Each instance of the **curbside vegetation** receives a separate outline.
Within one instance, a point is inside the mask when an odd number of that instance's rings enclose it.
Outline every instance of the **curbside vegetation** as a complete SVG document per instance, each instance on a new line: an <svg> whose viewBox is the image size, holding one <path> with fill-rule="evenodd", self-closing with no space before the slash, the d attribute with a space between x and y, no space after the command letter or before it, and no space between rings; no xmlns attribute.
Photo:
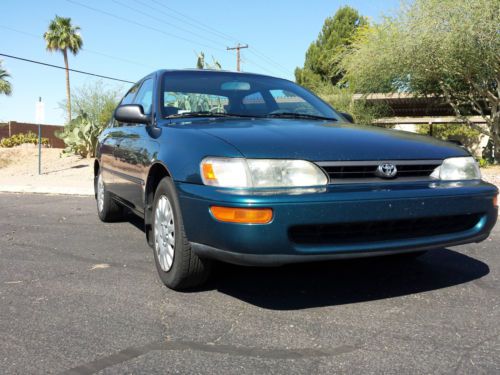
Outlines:
<svg viewBox="0 0 500 375"><path fill-rule="evenodd" d="M10 137L3 138L0 142L0 147L10 148L24 144L31 144L38 145L38 135L33 132L29 131L26 133L21 133L15 134ZM49 147L49 138L41 138L41 142L42 146Z"/></svg>

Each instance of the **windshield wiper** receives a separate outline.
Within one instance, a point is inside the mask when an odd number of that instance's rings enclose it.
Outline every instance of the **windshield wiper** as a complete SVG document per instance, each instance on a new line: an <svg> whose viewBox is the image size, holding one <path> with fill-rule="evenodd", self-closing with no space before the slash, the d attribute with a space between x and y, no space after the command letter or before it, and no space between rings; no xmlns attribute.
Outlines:
<svg viewBox="0 0 500 375"><path fill-rule="evenodd" d="M336 118L314 115L302 113L286 112L281 112L279 113L271 113L266 116L266 117L287 118L295 118L323 120L335 121L339 121Z"/></svg>
<svg viewBox="0 0 500 375"><path fill-rule="evenodd" d="M209 118L218 117L254 117L256 116L238 114L226 113L221 113L206 111L198 111L196 112L186 112L167 116L167 118L177 118L198 117L205 117Z"/></svg>

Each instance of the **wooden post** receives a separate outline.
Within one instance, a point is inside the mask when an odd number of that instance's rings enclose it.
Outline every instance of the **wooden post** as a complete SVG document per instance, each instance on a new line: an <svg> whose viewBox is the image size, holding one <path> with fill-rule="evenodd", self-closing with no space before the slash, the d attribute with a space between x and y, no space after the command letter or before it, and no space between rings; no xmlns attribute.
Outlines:
<svg viewBox="0 0 500 375"><path fill-rule="evenodd" d="M227 47L227 50L236 50L237 52L237 60L236 69L239 73L240 70L241 62L240 50L244 48L249 48L248 44L244 45L240 45L238 42L238 45L234 47Z"/></svg>

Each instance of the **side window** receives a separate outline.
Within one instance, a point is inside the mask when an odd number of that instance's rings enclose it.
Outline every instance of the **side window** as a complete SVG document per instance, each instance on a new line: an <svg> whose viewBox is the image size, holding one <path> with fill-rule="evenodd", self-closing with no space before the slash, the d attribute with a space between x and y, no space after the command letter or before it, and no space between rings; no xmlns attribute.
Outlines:
<svg viewBox="0 0 500 375"><path fill-rule="evenodd" d="M303 99L303 98L292 92L284 90L269 90L270 93L275 101L279 111L286 112L298 113L302 113L314 115L321 115L321 113L317 110L309 103Z"/></svg>
<svg viewBox="0 0 500 375"><path fill-rule="evenodd" d="M149 78L143 82L140 88L134 101L134 104L138 104L142 105L145 114L151 114L152 109L153 95L153 79Z"/></svg>
<svg viewBox="0 0 500 375"><path fill-rule="evenodd" d="M268 113L267 105L261 93L260 92L256 92L242 98L242 103L245 110L249 113L261 115L264 115Z"/></svg>
<svg viewBox="0 0 500 375"><path fill-rule="evenodd" d="M120 105L131 104L139 87L138 83L137 85L136 83L127 93L122 100L121 99Z"/></svg>

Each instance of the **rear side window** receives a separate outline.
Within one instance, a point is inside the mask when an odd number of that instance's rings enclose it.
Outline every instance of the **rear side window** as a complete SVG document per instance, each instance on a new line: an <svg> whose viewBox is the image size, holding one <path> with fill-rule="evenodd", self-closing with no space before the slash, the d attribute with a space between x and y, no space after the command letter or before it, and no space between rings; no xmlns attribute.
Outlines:
<svg viewBox="0 0 500 375"><path fill-rule="evenodd" d="M120 105L132 104L136 93L139 87L138 83L131 88L125 96L120 103Z"/></svg>
<svg viewBox="0 0 500 375"><path fill-rule="evenodd" d="M256 92L246 96L242 98L242 103L246 112L247 113L251 113L261 115L266 115L269 111L267 105L261 93L260 92Z"/></svg>
<svg viewBox="0 0 500 375"><path fill-rule="evenodd" d="M269 91L273 98L279 111L285 112L298 113L302 113L314 115L322 115L320 112L303 98L292 92L286 90L278 89Z"/></svg>
<svg viewBox="0 0 500 375"><path fill-rule="evenodd" d="M145 114L151 114L152 109L153 93L153 79L149 78L144 81L139 90L136 97L135 96L134 104L142 105Z"/></svg>

